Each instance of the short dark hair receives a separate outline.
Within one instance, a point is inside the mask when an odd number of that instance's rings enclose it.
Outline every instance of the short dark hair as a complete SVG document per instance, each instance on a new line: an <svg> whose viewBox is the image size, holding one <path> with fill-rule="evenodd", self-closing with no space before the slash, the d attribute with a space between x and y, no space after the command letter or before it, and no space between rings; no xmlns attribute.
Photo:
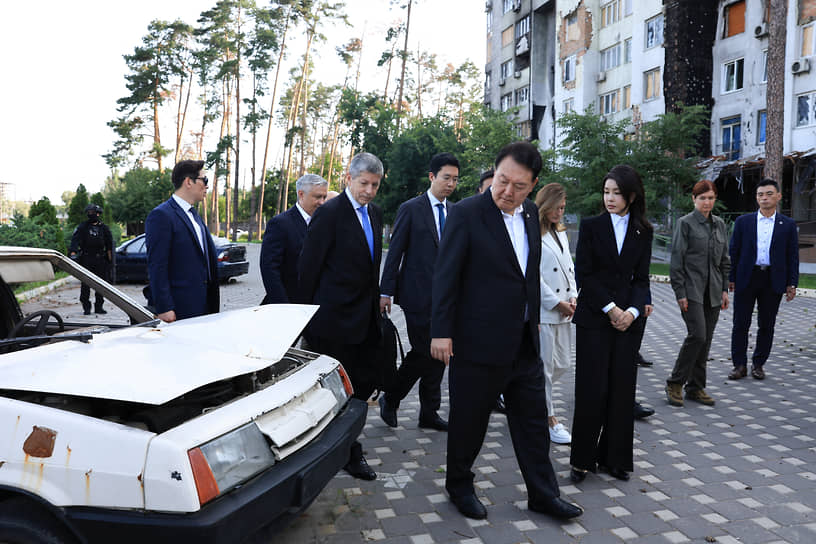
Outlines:
<svg viewBox="0 0 816 544"><path fill-rule="evenodd" d="M772 179L768 178L764 178L758 183L756 187L757 189L764 186L773 186L777 192L781 192L780 191L779 183Z"/></svg>
<svg viewBox="0 0 816 544"><path fill-rule="evenodd" d="M525 141L509 143L500 150L495 160L494 167L497 168L500 162L505 158L509 156L516 162L526 167L532 171L532 179L535 180L540 172L542 167L542 161L541 156L535 145Z"/></svg>
<svg viewBox="0 0 816 544"><path fill-rule="evenodd" d="M436 155L431 159L429 167L429 172L436 176L441 169L443 167L447 165L453 166L459 169L460 165L458 159L451 153L444 152Z"/></svg>
<svg viewBox="0 0 816 544"><path fill-rule="evenodd" d="M479 186L480 188L483 184L485 180L489 179L494 177L495 173L494 169L490 167L490 169L481 174L479 180Z"/></svg>
<svg viewBox="0 0 816 544"><path fill-rule="evenodd" d="M201 160L181 160L174 166L172 174L172 180L175 190L179 189L186 178L195 179L200 171L204 168L205 162Z"/></svg>

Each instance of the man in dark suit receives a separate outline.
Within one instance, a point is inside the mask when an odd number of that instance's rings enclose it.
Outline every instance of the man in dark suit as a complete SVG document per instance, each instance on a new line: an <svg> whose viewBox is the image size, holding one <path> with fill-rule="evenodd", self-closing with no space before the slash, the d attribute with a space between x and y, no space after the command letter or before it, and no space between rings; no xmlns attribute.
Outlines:
<svg viewBox="0 0 816 544"><path fill-rule="evenodd" d="M734 368L728 377L731 381L747 376L747 357L748 335L755 303L758 311L758 327L755 347L752 358L752 376L760 381L765 378L764 365L768 358L772 344L776 316L783 293L789 302L795 297L799 268L797 229L794 220L777 212L777 206L782 197L778 183L770 179L764 179L757 185L756 196L759 207L758 212L741 216L736 220L729 248L731 262L729 290L734 291L731 351Z"/></svg>
<svg viewBox="0 0 816 544"><path fill-rule="evenodd" d="M211 235L195 209L195 205L204 200L206 195L208 179L203 173L204 161L183 160L176 164L171 175L175 191L172 197L152 210L145 222L150 294L149 302L155 309L158 318L166 322L218 312L220 302L215 250Z"/></svg>
<svg viewBox="0 0 816 544"><path fill-rule="evenodd" d="M538 150L529 142L518 142L504 146L497 156L493 183L489 190L461 201L451 209L440 244L433 280L431 334L431 353L434 358L450 364L449 384L450 406L447 452L446 488L453 503L462 514L473 519L485 519L488 511L475 495L471 468L481 448L495 400L500 393L504 394L509 428L516 455L528 492L528 509L562 518L569 518L581 515L582 509L562 500L549 457L549 431L543 365L539 357L538 332L540 298L539 267L541 248L538 209L526 198L535 185L542 163Z"/></svg>
<svg viewBox="0 0 816 544"><path fill-rule="evenodd" d="M297 203L288 210L270 219L265 230L261 249L260 268L266 294L261 304L295 302L298 278L297 266L308 224L315 211L326 200L328 184L326 180L316 174L305 174L296 181Z"/></svg>
<svg viewBox="0 0 816 544"><path fill-rule="evenodd" d="M342 363L351 381L356 398L367 401L377 385L379 373L374 355L380 338L379 321L379 275L382 246L382 211L371 202L377 193L383 173L383 165L377 157L369 153L361 153L352 158L346 180L347 186L344 192L317 209L307 230L299 263L299 301L320 306L305 331L305 337L313 351L330 355ZM355 477L368 480L374 480L377 476L364 459L360 442L354 442L345 470Z"/></svg>
<svg viewBox="0 0 816 544"><path fill-rule="evenodd" d="M444 363L433 359L430 354L431 287L438 245L450 205L447 199L457 187L460 163L452 153L439 153L432 158L429 170L430 188L424 193L402 204L397 213L381 281L380 311L390 311L393 296L405 314L411 349L399 369L393 384L379 399L381 417L391 427L397 427L397 408L419 378L419 396L420 402L419 427L447 431L448 424L437 414L441 401L440 389L445 367Z"/></svg>

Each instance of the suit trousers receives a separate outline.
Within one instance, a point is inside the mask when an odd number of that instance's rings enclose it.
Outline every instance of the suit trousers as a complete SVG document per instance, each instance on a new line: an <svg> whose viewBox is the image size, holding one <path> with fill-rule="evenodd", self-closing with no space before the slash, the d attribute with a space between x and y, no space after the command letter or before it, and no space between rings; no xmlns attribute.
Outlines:
<svg viewBox="0 0 816 544"><path fill-rule="evenodd" d="M595 471L598 464L631 472L633 468L633 436L634 426L632 412L635 397L636 367L635 356L644 322L638 318L626 332L619 332L610 325L598 329L576 326L576 352L575 407L572 430L571 465L579 469Z"/></svg>
<svg viewBox="0 0 816 544"><path fill-rule="evenodd" d="M430 322L406 313L407 328L411 349L398 369L396 378L393 384L386 393L386 400L390 406L398 407L401 400L405 398L419 379L420 419L433 416L439 410L441 403L441 383L443 378L445 367L444 363L431 357L430 352Z"/></svg>
<svg viewBox="0 0 816 544"><path fill-rule="evenodd" d="M535 348L529 329L526 325L519 352L511 364L501 365L487 365L454 358L450 364L449 376L450 404L447 457L446 489L451 497L461 497L474 493L472 466L481 449L496 398L500 393L504 393L509 430L519 466L526 485L530 502L539 502L559 496L558 486L549 456L550 439L547 418L543 368Z"/></svg>
<svg viewBox="0 0 816 544"><path fill-rule="evenodd" d="M707 362L713 336L720 312L720 306L712 306L689 300L687 312L680 312L687 328L687 335L683 343L670 376L667 380L667 384L676 384L685 385L686 391L696 391L706 388L706 376ZM707 290L704 297L705 302L709 299Z"/></svg>
<svg viewBox="0 0 816 544"><path fill-rule="evenodd" d="M743 289L735 290L733 300L733 324L731 342L731 350L732 360L734 367L747 366L748 335L755 303L757 308L757 323L758 327L755 346L752 359L752 364L757 367L762 367L767 360L771 350L774 333L775 321L782 295L774 292L771 287L770 270L762 270L754 268L747 286Z"/></svg>

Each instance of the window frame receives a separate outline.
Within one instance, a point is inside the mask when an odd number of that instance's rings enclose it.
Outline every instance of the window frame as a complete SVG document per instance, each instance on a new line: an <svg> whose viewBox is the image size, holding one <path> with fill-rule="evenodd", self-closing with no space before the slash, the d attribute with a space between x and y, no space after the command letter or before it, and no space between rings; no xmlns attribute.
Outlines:
<svg viewBox="0 0 816 544"><path fill-rule="evenodd" d="M644 50L652 49L661 45L664 43L664 18L662 13L659 14L644 21L645 28L644 39ZM652 44L650 46L650 38L649 27L658 22L659 20L659 37L656 29L652 35L655 37Z"/></svg>
<svg viewBox="0 0 816 544"><path fill-rule="evenodd" d="M530 89L529 85L527 86L516 89L513 93L514 97L515 106L519 106L524 105L529 103L530 99ZM519 102L519 96L524 94L524 100Z"/></svg>
<svg viewBox="0 0 816 544"><path fill-rule="evenodd" d="M529 34L530 30L530 24L531 22L529 14L514 23L515 40L517 41L521 36ZM520 31L520 27L522 31Z"/></svg>
<svg viewBox="0 0 816 544"><path fill-rule="evenodd" d="M762 74L760 82L762 84L767 84L767 78L768 56L768 49L763 50Z"/></svg>
<svg viewBox="0 0 816 544"><path fill-rule="evenodd" d="M744 89L745 78L744 77L744 57L738 57L738 58L727 61L722 64L721 94L728 94L738 92ZM737 84L736 79L738 74L740 77L739 85L732 89L728 88L729 77L728 74L728 67L733 64L735 67L734 73L735 85ZM736 66L741 63L741 68L737 71Z"/></svg>
<svg viewBox="0 0 816 544"><path fill-rule="evenodd" d="M486 32L488 35L492 34L493 28L493 13L492 9L487 11L486 20Z"/></svg>
<svg viewBox="0 0 816 544"><path fill-rule="evenodd" d="M503 9L502 14L505 14L512 11L514 6L514 0L503 0Z"/></svg>
<svg viewBox="0 0 816 544"><path fill-rule="evenodd" d="M622 0L610 0L601 6L601 29L606 28L620 21L622 12Z"/></svg>
<svg viewBox="0 0 816 544"><path fill-rule="evenodd" d="M765 144L767 137L767 110L759 110L757 113L757 145Z"/></svg>
<svg viewBox="0 0 816 544"><path fill-rule="evenodd" d="M510 78L513 74L514 63L513 59L510 59L500 64L500 78L505 80Z"/></svg>
<svg viewBox="0 0 816 544"><path fill-rule="evenodd" d="M574 99L575 98L571 97L563 101L562 106L562 114L566 114L575 111L574 103Z"/></svg>
<svg viewBox="0 0 816 544"><path fill-rule="evenodd" d="M741 130L742 126L741 121L741 115L738 115L720 119L720 148L723 154L728 156L728 160L735 160L740 158L742 148L741 143ZM725 146L725 132L727 129L731 135L731 144L727 152ZM734 149L734 144L735 140L738 148ZM735 130L736 127L737 138L734 138ZM737 156L733 156L735 152Z"/></svg>
<svg viewBox="0 0 816 544"><path fill-rule="evenodd" d="M810 127L816 125L816 91L810 91L796 95L796 99L795 114L796 116L794 128L801 128ZM800 110L802 97L806 99L806 117L805 122L800 122Z"/></svg>
<svg viewBox="0 0 816 544"><path fill-rule="evenodd" d="M816 21L811 21L810 23L800 26L798 33L799 45L798 49L800 58L812 56L816 50ZM805 52L806 38L805 33L809 33L808 53Z"/></svg>
<svg viewBox="0 0 816 544"><path fill-rule="evenodd" d="M723 7L723 28L722 39L726 39L732 37L745 33L746 27L745 21L747 13L747 7L746 0L737 0L728 4ZM730 19L729 14L731 13L731 9L738 4L742 4L743 17L742 26L742 31L729 34L731 25L729 25Z"/></svg>
<svg viewBox="0 0 816 544"><path fill-rule="evenodd" d="M616 68L621 65L621 43L620 42L600 51L601 61L601 71L607 71ZM613 64L609 64L609 57L614 57L612 60L617 61Z"/></svg>
<svg viewBox="0 0 816 544"><path fill-rule="evenodd" d="M659 66L643 72L644 76L644 83L643 102L647 102L661 98L662 94L662 75L661 68ZM650 96L649 91L650 88L649 83L651 77L652 79L655 75L653 88L655 93Z"/></svg>
<svg viewBox="0 0 816 544"><path fill-rule="evenodd" d="M631 109L632 105L631 104L631 84L629 85L625 85L622 89L622 106L623 110Z"/></svg>
<svg viewBox="0 0 816 544"><path fill-rule="evenodd" d="M564 67L562 81L563 84L569 83L575 81L576 77L577 59L576 55L570 55L564 59ZM571 65L571 70L567 69ZM570 74L571 78L567 79Z"/></svg>
<svg viewBox="0 0 816 544"><path fill-rule="evenodd" d="M565 41L571 41L578 40L580 37L578 26L577 15L577 11L573 11L573 12L564 17L565 31ZM570 38L571 29L576 35L574 38Z"/></svg>
<svg viewBox="0 0 816 544"><path fill-rule="evenodd" d="M506 112L513 108L513 91L500 95L500 112Z"/></svg>
<svg viewBox="0 0 816 544"><path fill-rule="evenodd" d="M632 44L633 40L631 36L623 41L623 60L622 64L630 64L632 61Z"/></svg>
<svg viewBox="0 0 816 544"><path fill-rule="evenodd" d="M515 42L514 35L514 26L512 24L502 30L501 35L501 46L502 48L510 46L514 46ZM509 39L505 38L509 37Z"/></svg>
<svg viewBox="0 0 816 544"><path fill-rule="evenodd" d="M615 90L599 95L599 115L611 115L621 111L621 97L620 89L615 89Z"/></svg>

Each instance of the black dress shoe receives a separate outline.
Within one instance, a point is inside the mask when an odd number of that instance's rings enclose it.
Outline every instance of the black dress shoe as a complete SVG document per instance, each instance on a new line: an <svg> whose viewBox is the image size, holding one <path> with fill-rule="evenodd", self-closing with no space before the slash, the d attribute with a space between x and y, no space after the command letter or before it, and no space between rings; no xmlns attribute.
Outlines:
<svg viewBox="0 0 816 544"><path fill-rule="evenodd" d="M624 481L629 481L630 477L629 473L622 469L604 466L605 465L599 465L598 468L601 472L604 472L617 479Z"/></svg>
<svg viewBox="0 0 816 544"><path fill-rule="evenodd" d="M98 307L95 309L95 313L98 314L106 314L109 312L105 311L102 307Z"/></svg>
<svg viewBox="0 0 816 544"><path fill-rule="evenodd" d="M569 519L579 516L583 513L583 509L575 505L565 501L559 497L555 497L545 501L535 503L531 501L528 502L528 509L532 511L552 516L561 519Z"/></svg>
<svg viewBox="0 0 816 544"><path fill-rule="evenodd" d="M394 407L389 405L385 398L384 394L379 397L378 401L380 409L380 416L383 421L390 427L394 428L398 426L396 410Z"/></svg>
<svg viewBox="0 0 816 544"><path fill-rule="evenodd" d="M487 511L485 507L478 499L475 494L471 494L459 497L450 497L451 501L464 516L473 519L485 519L487 516Z"/></svg>
<svg viewBox="0 0 816 544"><path fill-rule="evenodd" d="M375 472L368 464L366 460L362 455L358 458L354 459L350 459L348 463L344 466L344 470L355 478L370 481L375 480L377 476Z"/></svg>
<svg viewBox="0 0 816 544"><path fill-rule="evenodd" d="M640 366L649 367L653 366L653 362L648 360L645 360L639 352L638 352L636 356L636 363Z"/></svg>
<svg viewBox="0 0 816 544"><path fill-rule="evenodd" d="M435 413L429 416L420 416L418 424L418 428L427 428L434 429L440 431L448 431L448 422L440 417Z"/></svg>
<svg viewBox="0 0 816 544"><path fill-rule="evenodd" d="M633 414L635 419L643 419L652 415L655 413L654 409L642 406L639 402L635 402L634 405Z"/></svg>
<svg viewBox="0 0 816 544"><path fill-rule="evenodd" d="M582 471L577 469L573 467L570 472L570 480L574 483L580 483L584 481L586 477L587 471Z"/></svg>
<svg viewBox="0 0 816 544"><path fill-rule="evenodd" d="M752 369L751 374L754 379L760 380L764 380L765 378L765 373L762 367L763 366L760 366L752 365Z"/></svg>
<svg viewBox="0 0 816 544"><path fill-rule="evenodd" d="M505 403L503 398L500 394L496 400L495 407L494 405L494 410L502 414L506 414L506 408Z"/></svg>

